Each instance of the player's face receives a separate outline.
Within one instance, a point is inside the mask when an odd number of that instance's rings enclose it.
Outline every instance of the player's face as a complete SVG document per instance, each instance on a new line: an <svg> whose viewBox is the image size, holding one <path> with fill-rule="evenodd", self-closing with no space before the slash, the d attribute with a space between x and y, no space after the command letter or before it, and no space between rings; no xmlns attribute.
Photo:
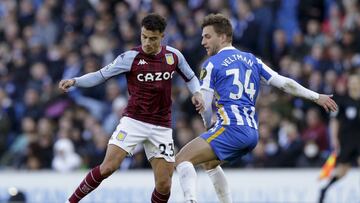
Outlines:
<svg viewBox="0 0 360 203"><path fill-rule="evenodd" d="M141 42L142 48L145 53L150 55L154 55L160 52L161 45L161 41L164 35L165 34L158 32L160 31L155 31L147 30L146 28L142 27L141 30Z"/></svg>
<svg viewBox="0 0 360 203"><path fill-rule="evenodd" d="M202 41L201 43L204 47L206 49L207 55L211 56L217 54L220 49L221 41L220 35L217 34L214 29L213 26L207 26L203 28L202 35Z"/></svg>
<svg viewBox="0 0 360 203"><path fill-rule="evenodd" d="M349 77L348 82L348 88L350 92L360 92L360 80L359 76L355 75L353 75Z"/></svg>

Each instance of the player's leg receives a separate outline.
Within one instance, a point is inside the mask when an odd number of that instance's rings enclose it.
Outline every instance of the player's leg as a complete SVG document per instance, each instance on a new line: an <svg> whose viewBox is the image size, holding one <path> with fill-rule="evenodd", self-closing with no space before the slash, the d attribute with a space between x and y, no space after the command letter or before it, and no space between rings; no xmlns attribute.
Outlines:
<svg viewBox="0 0 360 203"><path fill-rule="evenodd" d="M317 202L321 203L324 202L326 195L327 190L336 182L344 176L345 176L350 169L351 168L351 164L354 159L357 152L359 148L357 145L359 145L358 142L353 141L353 140L346 136L340 136L340 151L337 158L337 165L333 175L331 177L324 187L322 187L320 192L319 201Z"/></svg>
<svg viewBox="0 0 360 203"><path fill-rule="evenodd" d="M154 190L152 194L151 202L154 203L164 203L168 202L170 195L172 179L172 176L174 168L174 162L167 162L165 159L161 158L153 158L150 162L153 170L154 172L155 182L155 186Z"/></svg>
<svg viewBox="0 0 360 203"><path fill-rule="evenodd" d="M187 202L196 202L196 191L197 175L194 166L199 164L217 159L217 158L209 144L201 137L197 137L182 148L175 158L176 162L176 169L179 174L180 184L184 193L186 203Z"/></svg>
<svg viewBox="0 0 360 203"><path fill-rule="evenodd" d="M142 142L145 138L144 132L148 131L147 126L143 125L143 123L127 117L123 117L120 122L116 129L110 138L105 157L101 165L96 167L90 171L82 182L76 190L69 199L69 203L76 203L90 192L100 185L100 183L118 169L121 163L128 153L129 154L134 149L137 144Z"/></svg>
<svg viewBox="0 0 360 203"><path fill-rule="evenodd" d="M155 181L155 187L151 199L151 203L167 203L170 196L171 184L171 180L174 169L175 155L174 148L174 144L172 136L172 129L167 127L157 126L149 124L150 128L151 128L150 135L144 143L144 147L146 155L152 167L154 173Z"/></svg>
<svg viewBox="0 0 360 203"><path fill-rule="evenodd" d="M331 186L336 182L346 175L349 170L350 170L351 166L351 164L347 163L339 163L335 170L335 171L334 175L330 178L329 182L327 183L326 184L321 190L319 199L319 203L323 203L326 195L326 193L330 186Z"/></svg>
<svg viewBox="0 0 360 203"><path fill-rule="evenodd" d="M117 170L120 164L127 154L127 152L117 146L110 144L107 149L105 157L101 165L96 167L91 170L83 180L69 199L69 203L76 203L78 202L89 193L98 187L103 180L109 176L115 171Z"/></svg>
<svg viewBox="0 0 360 203"><path fill-rule="evenodd" d="M208 162L202 164L202 166L210 178L214 186L219 202L224 203L231 203L232 201L230 189L226 178L224 172L220 166L221 162L222 161L216 160Z"/></svg>

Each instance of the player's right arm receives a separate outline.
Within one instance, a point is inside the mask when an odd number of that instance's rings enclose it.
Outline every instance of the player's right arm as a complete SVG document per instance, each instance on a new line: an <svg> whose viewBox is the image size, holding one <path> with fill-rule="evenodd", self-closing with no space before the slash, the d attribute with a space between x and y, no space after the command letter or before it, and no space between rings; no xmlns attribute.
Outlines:
<svg viewBox="0 0 360 203"><path fill-rule="evenodd" d="M131 50L126 52L125 52L117 57L113 62L104 67L98 71L89 73L82 76L69 79L61 80L59 83L59 87L63 92L67 92L69 88L73 86L80 87L92 87L97 85L103 82L109 78L122 73L125 72L130 71L131 67L131 65L135 57L138 53L139 52Z"/></svg>
<svg viewBox="0 0 360 203"><path fill-rule="evenodd" d="M339 152L340 149L339 138L340 120L339 122L340 112L342 115L342 108L340 108L337 111L333 112L331 112L330 116L329 127L330 139L330 143L332 148L335 152ZM340 107L341 107L341 103L340 102ZM338 101L341 102L341 101L342 100Z"/></svg>
<svg viewBox="0 0 360 203"><path fill-rule="evenodd" d="M330 139L332 148L335 152L339 152L340 148L339 141L339 136L338 138L339 132L339 122L337 118L332 117L330 120L329 124L330 132Z"/></svg>
<svg viewBox="0 0 360 203"><path fill-rule="evenodd" d="M204 101L204 111L201 112L201 115L203 119L205 128L208 129L213 126L212 117L213 114L212 109L212 105L213 97L214 93L211 91L205 89L201 89L201 93Z"/></svg>
<svg viewBox="0 0 360 203"><path fill-rule="evenodd" d="M265 64L259 59L257 59L258 64L261 66L260 73L263 80L268 84L274 86L291 95L304 98L312 101L323 107L327 112L331 111L335 111L337 110L337 106L334 100L330 98L333 96L331 95L320 94L304 87L292 79L278 74L278 73L274 71Z"/></svg>

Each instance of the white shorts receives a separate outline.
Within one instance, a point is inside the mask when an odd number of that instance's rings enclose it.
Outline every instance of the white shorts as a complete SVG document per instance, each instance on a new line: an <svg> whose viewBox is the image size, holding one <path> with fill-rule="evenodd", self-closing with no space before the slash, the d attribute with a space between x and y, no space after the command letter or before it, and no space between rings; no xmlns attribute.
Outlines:
<svg viewBox="0 0 360 203"><path fill-rule="evenodd" d="M174 144L172 136L172 129L167 127L159 126L136 120L129 117L123 117L109 140L109 144L113 144L123 149L131 155L136 145L142 143L148 160L155 158L164 158L168 162L175 162Z"/></svg>

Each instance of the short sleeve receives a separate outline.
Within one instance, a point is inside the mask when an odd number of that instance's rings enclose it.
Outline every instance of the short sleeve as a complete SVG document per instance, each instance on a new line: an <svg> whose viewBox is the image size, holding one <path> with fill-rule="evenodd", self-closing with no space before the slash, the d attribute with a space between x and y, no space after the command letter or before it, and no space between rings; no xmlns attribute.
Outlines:
<svg viewBox="0 0 360 203"><path fill-rule="evenodd" d="M256 64L259 71L260 76L262 81L266 83L267 84L271 83L270 82L274 77L275 76L279 74L277 72L273 70L264 63L260 59L256 58L257 62Z"/></svg>
<svg viewBox="0 0 360 203"><path fill-rule="evenodd" d="M166 49L172 52L177 56L178 60L177 72L179 73L186 82L190 81L195 75L195 74L189 65L182 53L178 50L172 47L168 46L167 45ZM167 61L169 56L171 59L172 57L171 53L170 55L166 54L165 56Z"/></svg>
<svg viewBox="0 0 360 203"><path fill-rule="evenodd" d="M208 90L213 92L214 90L214 80L213 75L214 65L212 62L208 61L203 64L203 67L200 74L200 81L201 89L203 89Z"/></svg>

